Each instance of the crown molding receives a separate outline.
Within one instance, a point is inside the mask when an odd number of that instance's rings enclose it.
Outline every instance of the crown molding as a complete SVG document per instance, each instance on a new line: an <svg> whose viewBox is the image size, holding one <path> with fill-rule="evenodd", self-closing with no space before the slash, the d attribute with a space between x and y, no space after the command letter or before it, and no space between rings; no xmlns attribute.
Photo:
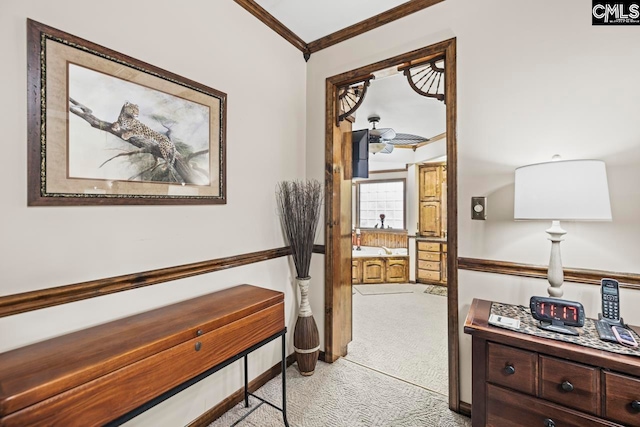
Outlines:
<svg viewBox="0 0 640 427"><path fill-rule="evenodd" d="M311 42L307 46L310 54L326 48L374 29L401 18L419 11L445 0L411 0L396 7L364 20L338 31Z"/></svg>
<svg viewBox="0 0 640 427"><path fill-rule="evenodd" d="M270 28L289 42L295 47L304 53L307 53L307 44L298 36L253 0L233 0L238 4L257 18Z"/></svg>
<svg viewBox="0 0 640 427"><path fill-rule="evenodd" d="M379 27L443 1L445 0L410 0L396 7L364 20L343 29L335 32L309 43L304 42L302 39L253 0L233 0L238 4L292 44L295 47L301 51L307 62L311 54Z"/></svg>

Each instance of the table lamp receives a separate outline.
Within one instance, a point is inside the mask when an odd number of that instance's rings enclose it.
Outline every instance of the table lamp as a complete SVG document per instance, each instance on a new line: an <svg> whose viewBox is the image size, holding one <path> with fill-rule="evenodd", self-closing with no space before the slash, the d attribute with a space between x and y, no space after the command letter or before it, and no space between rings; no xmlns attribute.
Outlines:
<svg viewBox="0 0 640 427"><path fill-rule="evenodd" d="M563 297L561 286L564 280L560 252L560 243L567 232L560 227L560 221L607 221L612 219L605 165L601 160L573 160L565 161L558 160L549 162L530 165L517 168L515 174L514 220L552 220L552 226L546 230L552 243L548 274L549 287L548 292L550 297Z"/></svg>

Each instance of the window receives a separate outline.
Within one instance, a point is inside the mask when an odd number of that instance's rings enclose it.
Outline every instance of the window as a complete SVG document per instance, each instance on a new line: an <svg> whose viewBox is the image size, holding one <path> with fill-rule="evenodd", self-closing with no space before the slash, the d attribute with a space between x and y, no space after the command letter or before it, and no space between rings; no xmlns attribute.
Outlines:
<svg viewBox="0 0 640 427"><path fill-rule="evenodd" d="M356 199L357 201L357 213L356 222L358 228L381 228L382 226L380 215L384 214L384 228L399 229L405 229L405 179L396 180L374 181L358 182Z"/></svg>

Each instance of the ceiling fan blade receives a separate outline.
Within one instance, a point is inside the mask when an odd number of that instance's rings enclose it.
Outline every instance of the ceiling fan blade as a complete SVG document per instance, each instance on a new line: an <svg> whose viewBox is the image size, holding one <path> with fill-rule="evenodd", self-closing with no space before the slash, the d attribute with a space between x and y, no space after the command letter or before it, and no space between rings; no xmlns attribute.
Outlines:
<svg viewBox="0 0 640 427"><path fill-rule="evenodd" d="M380 151L380 153L385 154L390 154L394 149L394 145L387 143L384 148Z"/></svg>
<svg viewBox="0 0 640 427"><path fill-rule="evenodd" d="M396 132L391 128L381 128L375 130L380 133L379 134L380 138L384 140L391 140L395 138L396 136Z"/></svg>
<svg viewBox="0 0 640 427"><path fill-rule="evenodd" d="M418 144L422 142L429 141L429 138L427 138L417 135L401 133L397 133L393 141L390 141L391 144L398 145L414 145Z"/></svg>

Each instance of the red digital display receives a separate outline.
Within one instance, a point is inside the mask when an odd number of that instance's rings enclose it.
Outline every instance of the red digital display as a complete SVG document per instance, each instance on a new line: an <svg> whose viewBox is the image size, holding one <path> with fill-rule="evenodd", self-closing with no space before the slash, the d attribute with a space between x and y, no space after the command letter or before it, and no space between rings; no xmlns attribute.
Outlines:
<svg viewBox="0 0 640 427"><path fill-rule="evenodd" d="M534 318L543 322L558 322L570 326L583 326L585 318L584 308L579 302L569 301L556 298L533 296L530 300L530 307L531 313Z"/></svg>
<svg viewBox="0 0 640 427"><path fill-rule="evenodd" d="M584 308L580 302L564 300L559 298L543 297L534 296L530 298L529 305L533 318L542 322L562 324L568 326L583 326L585 317L584 312Z"/></svg>
<svg viewBox="0 0 640 427"><path fill-rule="evenodd" d="M552 303L546 302L541 302L537 304L537 310L540 315L553 319L572 322L578 322L578 311L576 307L572 306L568 306L561 304Z"/></svg>

